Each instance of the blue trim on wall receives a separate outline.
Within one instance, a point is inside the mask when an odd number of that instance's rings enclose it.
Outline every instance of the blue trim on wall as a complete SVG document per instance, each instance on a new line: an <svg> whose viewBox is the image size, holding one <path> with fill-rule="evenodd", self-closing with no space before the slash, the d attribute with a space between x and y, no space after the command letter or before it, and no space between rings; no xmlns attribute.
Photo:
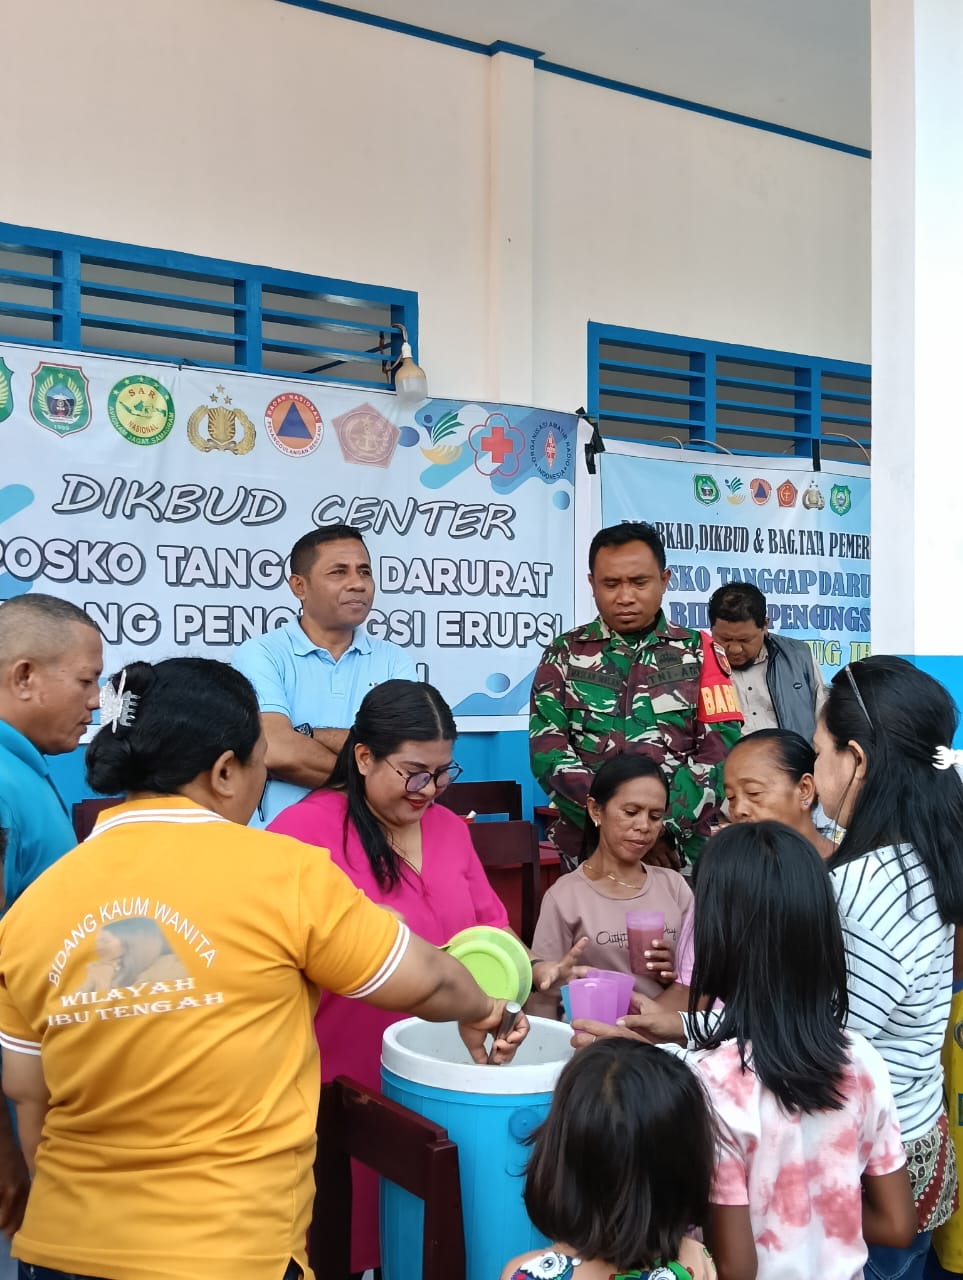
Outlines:
<svg viewBox="0 0 963 1280"><path fill-rule="evenodd" d="M445 33L320 0L279 0L289 5L488 57L505 52L532 59L536 69L599 87L723 121L766 132L866 159L871 157L871 150L833 139L646 88L545 60L539 51L500 40L487 44L449 35Z"/></svg>

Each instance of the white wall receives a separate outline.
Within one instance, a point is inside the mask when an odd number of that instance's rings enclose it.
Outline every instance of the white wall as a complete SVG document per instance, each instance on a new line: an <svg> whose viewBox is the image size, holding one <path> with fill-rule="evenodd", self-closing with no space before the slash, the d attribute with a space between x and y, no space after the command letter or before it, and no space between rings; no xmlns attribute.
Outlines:
<svg viewBox="0 0 963 1280"><path fill-rule="evenodd" d="M436 395L485 398L526 391L542 405L571 409L585 400L586 326L588 319L857 360L869 360L869 162L532 70L535 92L495 71L495 60L266 0L84 0L10 0L5 17L0 116L5 122L0 218L15 223L416 290L421 298L421 355ZM491 174L519 173L506 149L534 154L534 180L513 205ZM531 332L532 367L521 339L524 368L505 378L506 343L497 341L507 318ZM505 245L532 244L527 271L513 269Z"/></svg>

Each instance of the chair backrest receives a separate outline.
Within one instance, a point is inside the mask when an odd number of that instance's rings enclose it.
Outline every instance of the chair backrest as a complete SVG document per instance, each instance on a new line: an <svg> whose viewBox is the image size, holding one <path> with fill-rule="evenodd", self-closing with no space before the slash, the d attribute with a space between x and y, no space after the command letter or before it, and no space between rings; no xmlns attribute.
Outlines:
<svg viewBox="0 0 963 1280"><path fill-rule="evenodd" d="M342 1076L322 1086L318 1125L318 1148L315 1166L316 1190L308 1250L309 1262L319 1280L348 1280L350 1273L351 1187L351 1157L424 1201L422 1280L465 1280L465 1248L457 1148L444 1129L348 1077Z"/></svg>
<svg viewBox="0 0 963 1280"><path fill-rule="evenodd" d="M92 830L100 813L105 809L115 806L122 801L123 797L117 796L108 798L88 799L74 804L72 810L72 820L74 829L78 842L85 840Z"/></svg>
<svg viewBox="0 0 963 1280"><path fill-rule="evenodd" d="M478 814L505 814L509 820L522 820L522 793L520 784L512 779L480 782L454 782L438 798L437 802L463 817L473 811Z"/></svg>
<svg viewBox="0 0 963 1280"><path fill-rule="evenodd" d="M535 824L526 821L470 823L469 829L473 845L483 866L487 869L519 867L521 876L521 916L519 936L530 947L538 912L541 885L539 840Z"/></svg>

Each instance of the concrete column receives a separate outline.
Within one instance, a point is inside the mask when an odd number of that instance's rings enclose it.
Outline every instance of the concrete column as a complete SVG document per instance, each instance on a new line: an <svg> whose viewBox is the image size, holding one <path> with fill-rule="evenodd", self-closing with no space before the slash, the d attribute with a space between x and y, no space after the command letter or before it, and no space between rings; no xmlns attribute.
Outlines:
<svg viewBox="0 0 963 1280"><path fill-rule="evenodd" d="M873 287L872 650L903 654L943 681L963 707L963 400L960 393L963 292L963 4L958 0L872 0L872 191Z"/></svg>
<svg viewBox="0 0 963 1280"><path fill-rule="evenodd" d="M488 384L492 398L507 403L532 404L533 389L532 373L534 308L533 256L535 142L534 131L535 79L534 61L537 51L499 42L491 59L490 102L489 357Z"/></svg>

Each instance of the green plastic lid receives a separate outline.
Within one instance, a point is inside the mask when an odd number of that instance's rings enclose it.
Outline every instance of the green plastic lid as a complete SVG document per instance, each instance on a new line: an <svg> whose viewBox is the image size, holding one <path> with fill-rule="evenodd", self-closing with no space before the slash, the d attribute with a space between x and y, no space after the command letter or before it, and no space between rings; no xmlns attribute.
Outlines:
<svg viewBox="0 0 963 1280"><path fill-rule="evenodd" d="M450 940L444 949L468 968L483 991L494 999L513 1000L523 1005L533 989L531 963L524 947L514 936L506 931L488 926L475 926L462 931Z"/></svg>

